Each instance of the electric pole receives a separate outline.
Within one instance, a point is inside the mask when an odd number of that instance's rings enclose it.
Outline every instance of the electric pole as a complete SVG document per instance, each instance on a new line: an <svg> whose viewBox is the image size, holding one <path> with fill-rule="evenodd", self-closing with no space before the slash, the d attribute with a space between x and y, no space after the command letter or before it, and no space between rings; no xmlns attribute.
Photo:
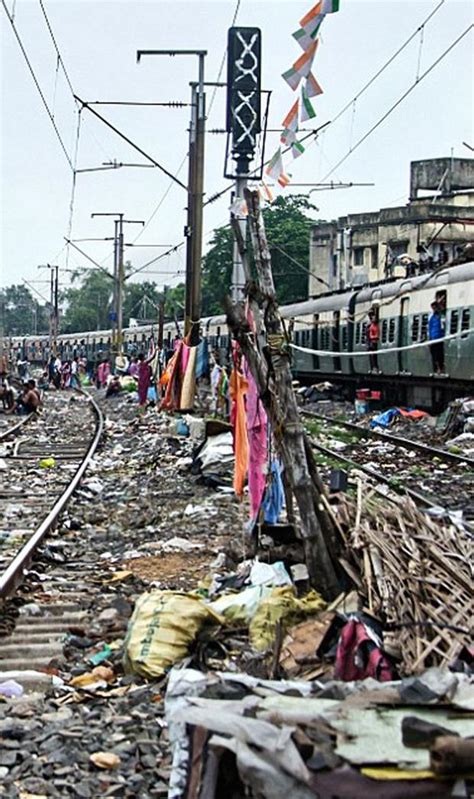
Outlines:
<svg viewBox="0 0 474 799"><path fill-rule="evenodd" d="M189 145L188 202L187 223L185 231L187 240L186 267L185 333L190 335L190 345L199 344L199 329L201 313L201 283L203 219L204 173L205 107L204 78L204 61L207 51L203 50L139 50L136 55L139 62L142 56L153 55L198 55L198 83L191 83L192 95Z"/></svg>
<svg viewBox="0 0 474 799"><path fill-rule="evenodd" d="M124 213L120 212L95 212L91 214L92 218L100 216L114 217L114 258L113 291L112 310L109 315L112 323L112 352L115 365L115 358L122 353L123 337L123 300L125 276L124 269L124 243L123 224L139 224L144 226L145 222L141 220L128 220L124 219Z"/></svg>

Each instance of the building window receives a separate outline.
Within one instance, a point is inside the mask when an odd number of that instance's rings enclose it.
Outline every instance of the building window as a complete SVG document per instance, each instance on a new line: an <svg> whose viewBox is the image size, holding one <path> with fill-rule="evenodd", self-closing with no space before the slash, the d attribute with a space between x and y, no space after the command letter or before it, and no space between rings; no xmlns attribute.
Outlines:
<svg viewBox="0 0 474 799"><path fill-rule="evenodd" d="M374 270L378 270L378 246L371 246L370 251L370 268Z"/></svg>
<svg viewBox="0 0 474 799"><path fill-rule="evenodd" d="M363 266L364 264L364 248L362 247L355 247L354 250L354 266Z"/></svg>

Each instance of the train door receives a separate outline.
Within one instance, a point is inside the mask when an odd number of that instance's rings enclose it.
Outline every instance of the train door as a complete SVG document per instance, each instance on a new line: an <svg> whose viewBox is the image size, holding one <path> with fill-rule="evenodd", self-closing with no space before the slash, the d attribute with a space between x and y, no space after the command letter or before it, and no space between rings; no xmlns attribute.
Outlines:
<svg viewBox="0 0 474 799"><path fill-rule="evenodd" d="M410 297L406 296L401 299L400 310L400 315L398 336L397 347L405 347L410 343L409 338L409 311ZM408 371L408 354L405 350L398 352L398 372L404 372Z"/></svg>
<svg viewBox="0 0 474 799"><path fill-rule="evenodd" d="M332 342L332 348L334 352L340 352L340 310L333 312L333 319ZM341 360L339 356L334 359L334 372L341 372Z"/></svg>
<svg viewBox="0 0 474 799"><path fill-rule="evenodd" d="M317 350L319 349L318 345L319 343L319 332L318 328L319 324L319 314L313 314L313 324L311 338L311 348ZM320 359L318 355L312 355L313 365L313 369L317 372L320 368Z"/></svg>

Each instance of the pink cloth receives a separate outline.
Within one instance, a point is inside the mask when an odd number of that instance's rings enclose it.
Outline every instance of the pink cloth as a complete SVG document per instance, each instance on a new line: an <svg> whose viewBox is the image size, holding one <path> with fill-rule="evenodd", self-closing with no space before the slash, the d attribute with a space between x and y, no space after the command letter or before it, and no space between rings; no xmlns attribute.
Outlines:
<svg viewBox="0 0 474 799"><path fill-rule="evenodd" d="M97 376L99 384L104 387L106 385L108 377L110 376L110 365L107 363L100 363L97 370Z"/></svg>
<svg viewBox="0 0 474 799"><path fill-rule="evenodd" d="M244 371L248 384L246 399L246 409L249 450L248 485L251 508L251 518L256 518L261 505L266 485L267 447L267 416L259 397L257 386L247 365L245 362Z"/></svg>
<svg viewBox="0 0 474 799"><path fill-rule="evenodd" d="M188 363L191 349L188 345L183 343L182 347L181 360L181 373L184 377Z"/></svg>
<svg viewBox="0 0 474 799"><path fill-rule="evenodd" d="M138 391L139 405L142 406L146 404L147 398L148 389L150 385L150 372L151 372L149 364L147 361L144 360L139 362L138 385Z"/></svg>

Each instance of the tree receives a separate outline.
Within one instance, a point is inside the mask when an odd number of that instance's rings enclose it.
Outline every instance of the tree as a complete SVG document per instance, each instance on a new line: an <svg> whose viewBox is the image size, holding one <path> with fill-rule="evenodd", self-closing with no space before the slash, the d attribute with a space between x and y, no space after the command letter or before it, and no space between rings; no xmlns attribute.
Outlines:
<svg viewBox="0 0 474 799"><path fill-rule="evenodd" d="M24 284L8 286L0 291L0 303L3 311L4 335L31 335L47 333L49 328L50 308L45 304L40 304L33 296L30 290Z"/></svg>
<svg viewBox="0 0 474 799"><path fill-rule="evenodd" d="M310 230L317 220L308 217L305 212L317 209L306 197L299 195L290 195L287 197L279 196L263 213L271 255L278 302L284 304L306 299L308 295L309 249ZM233 233L228 225L215 230L210 249L203 259L202 296L202 316L223 313L223 299L229 292L232 274Z"/></svg>
<svg viewBox="0 0 474 799"><path fill-rule="evenodd" d="M67 308L60 324L61 333L80 332L90 330L108 329L111 325L109 314L113 289L113 280L100 270L89 270L79 286L68 288L61 297L67 302ZM80 273L76 273L73 277L73 283L80 277Z"/></svg>

